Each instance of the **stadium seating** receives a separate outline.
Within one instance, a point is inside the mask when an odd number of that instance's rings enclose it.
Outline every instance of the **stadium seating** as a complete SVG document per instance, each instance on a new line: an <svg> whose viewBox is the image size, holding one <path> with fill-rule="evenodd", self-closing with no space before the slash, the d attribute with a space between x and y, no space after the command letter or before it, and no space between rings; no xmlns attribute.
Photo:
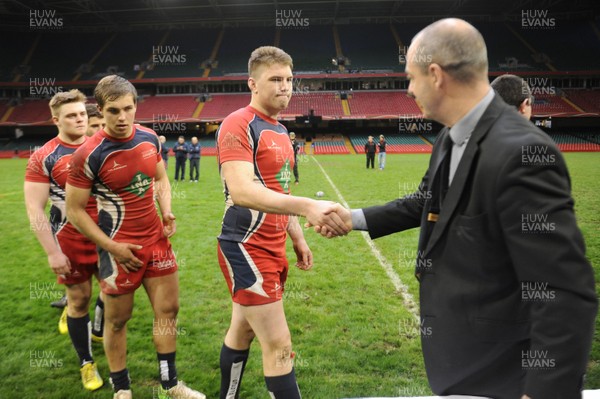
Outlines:
<svg viewBox="0 0 600 399"><path fill-rule="evenodd" d="M179 55L176 57L171 57L171 61L180 61L185 60L185 62L161 63L156 63L153 69L145 72L144 78L162 78L185 77L199 77L203 75L204 70L201 66L203 62L209 59L219 33L219 29L197 29L175 30L170 31L168 36L163 45L163 52ZM169 57L163 59L169 62ZM214 75L215 71L211 71L211 75ZM159 62L160 58L154 57ZM154 46L158 46L157 42Z"/></svg>
<svg viewBox="0 0 600 399"><path fill-rule="evenodd" d="M564 91L567 97L584 111L591 113L600 113L600 92L598 91L569 89Z"/></svg>
<svg viewBox="0 0 600 399"><path fill-rule="evenodd" d="M515 28L519 30L528 43L538 52L548 55L550 64L557 69L565 71L574 70L597 70L600 63L600 53L598 43L598 38L595 33L590 24L583 24L576 22L562 20L556 24L555 29L522 29L520 23L515 25ZM495 33L493 37L502 37ZM487 42L488 37L484 36ZM490 48L489 42L487 47Z"/></svg>
<svg viewBox="0 0 600 399"><path fill-rule="evenodd" d="M211 71L211 76L216 75L239 74L247 74L248 68L248 58L251 52L259 46L268 45L273 45L275 37L275 30L271 28L251 27L253 28L247 28L225 29L222 42L217 55L218 67Z"/></svg>
<svg viewBox="0 0 600 399"><path fill-rule="evenodd" d="M221 120L223 119L232 112L240 108L247 106L250 102L250 93L244 93L242 94L223 94L213 95L211 99L205 103L199 117L204 120Z"/></svg>
<svg viewBox="0 0 600 399"><path fill-rule="evenodd" d="M385 136L387 144L386 148L386 152L391 154L412 153L431 153L432 146L427 143L417 135L413 134L392 135ZM367 141L368 137L367 135L352 135L350 138L352 145L357 153L364 154L364 147ZM377 142L377 137L375 137L375 141Z"/></svg>
<svg viewBox="0 0 600 399"><path fill-rule="evenodd" d="M350 107L351 115L358 117L372 118L377 117L398 118L401 114L406 115L411 115L417 118L421 113L415 101L407 96L405 91L381 91L377 92L371 91L354 91L348 101Z"/></svg>
<svg viewBox="0 0 600 399"><path fill-rule="evenodd" d="M338 30L343 54L351 60L350 68L354 70L392 70L401 71L398 54L399 49L388 24L360 24L356 25L338 25ZM376 36L379 40L372 40Z"/></svg>
<svg viewBox="0 0 600 399"><path fill-rule="evenodd" d="M535 100L532 109L532 114L535 116L550 116L569 115L578 112L578 111L565 101L563 99L560 95L548 94L536 94L534 90Z"/></svg>
<svg viewBox="0 0 600 399"><path fill-rule="evenodd" d="M16 106L6 122L29 124L42 124L49 121L51 119L51 115L47 100L25 99L20 105Z"/></svg>
<svg viewBox="0 0 600 399"><path fill-rule="evenodd" d="M302 115L308 115L310 109L313 109L316 115L320 115L324 117L338 117L344 115L342 104L336 92L310 92L293 95L288 108L281 113L282 117L293 115L299 116Z"/></svg>
<svg viewBox="0 0 600 399"><path fill-rule="evenodd" d="M337 70L331 63L331 59L336 56L336 51L331 26L319 25L310 25L310 29L280 29L280 47L286 50L294 59L294 69L296 73L304 71L323 71L327 69Z"/></svg>
<svg viewBox="0 0 600 399"><path fill-rule="evenodd" d="M568 134L562 133L549 133L550 137L555 141L559 148L563 152L595 152L600 151L600 144L592 142L576 136Z"/></svg>
<svg viewBox="0 0 600 399"><path fill-rule="evenodd" d="M198 105L197 99L198 95L180 95L166 96L147 96L140 98L136 114L136 120L143 122L147 122L155 120L164 120L169 119L169 121L178 121L187 119L192 117L195 110Z"/></svg>
<svg viewBox="0 0 600 399"><path fill-rule="evenodd" d="M201 153L202 156L215 156L217 152L215 140L214 138L204 138L198 141L200 142L202 148Z"/></svg>
<svg viewBox="0 0 600 399"><path fill-rule="evenodd" d="M346 146L343 140L337 141L313 141L312 145L313 147L313 154L349 154L350 152Z"/></svg>

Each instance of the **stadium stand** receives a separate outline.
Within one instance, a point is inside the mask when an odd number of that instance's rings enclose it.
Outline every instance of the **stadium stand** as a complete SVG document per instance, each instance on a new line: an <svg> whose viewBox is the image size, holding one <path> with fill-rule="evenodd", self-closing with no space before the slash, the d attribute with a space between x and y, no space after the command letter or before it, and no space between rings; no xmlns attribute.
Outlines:
<svg viewBox="0 0 600 399"><path fill-rule="evenodd" d="M216 58L219 62L218 67L214 69L211 75L243 74L247 74L248 56L255 48L265 45L273 45L275 38L275 30L272 28L265 28L256 27L250 28L225 29L223 39Z"/></svg>
<svg viewBox="0 0 600 399"><path fill-rule="evenodd" d="M134 66L152 59L153 47L157 46L166 35L166 31L141 31L119 32L109 45L102 51L92 72L86 75L83 79L99 79L109 71L120 74L129 79L137 78L137 71L134 71ZM106 40L110 40L110 35L106 35ZM171 68L176 70L176 65ZM135 43L135 45L130 44Z"/></svg>
<svg viewBox="0 0 600 399"><path fill-rule="evenodd" d="M421 138L417 135L413 134L401 134L399 135L387 135L386 140L387 142L386 151L391 154L425 153L431 153L432 146L428 144ZM351 135L350 139L354 148L357 153L364 154L364 147L369 135ZM375 134L375 141L378 141Z"/></svg>
<svg viewBox="0 0 600 399"><path fill-rule="evenodd" d="M420 116L421 112L413 99L406 96L406 91L381 92L365 91L354 91L348 101L350 107L351 115L358 116L363 116L367 118L378 117L393 117L397 118L400 114L407 115Z"/></svg>
<svg viewBox="0 0 600 399"><path fill-rule="evenodd" d="M320 115L324 117L339 117L344 115L342 105L337 92L309 92L293 95L287 109L282 112L281 116L300 115L308 115L310 109L313 109L316 115Z"/></svg>
<svg viewBox="0 0 600 399"><path fill-rule="evenodd" d="M77 75L77 71L81 65L90 62L106 41L110 38L112 34L106 33L89 33L73 35L72 33L61 32L57 32L52 35L42 35L40 40L33 52L29 65L31 65L30 77L35 78L44 78L55 79L57 82L62 81L70 81ZM132 68L133 64L126 68L123 64L121 70L126 72L130 72ZM118 49L120 55L125 53L120 46L115 46L115 53ZM90 71L82 74L89 78L93 76ZM131 47L127 52L136 54ZM29 47L33 50L34 44L33 41ZM26 81L29 79L25 78L20 81ZM134 77L131 73L127 76ZM115 58L120 61L122 58ZM52 63L47 61L52 59ZM106 66L104 69L98 71L106 70Z"/></svg>
<svg viewBox="0 0 600 399"><path fill-rule="evenodd" d="M201 77L203 73L202 63L210 58L211 53L219 34L219 29L200 29L178 30L174 29L169 31L168 36L159 50L158 43L154 44L155 48L154 50L158 55L162 51L163 57L153 57L154 65L153 69L146 71L143 78ZM174 56L168 57L169 53ZM141 59L139 63L146 59Z"/></svg>
<svg viewBox="0 0 600 399"><path fill-rule="evenodd" d="M600 91L584 90L569 89L564 91L567 97L584 111L591 113L600 113Z"/></svg>
<svg viewBox="0 0 600 399"><path fill-rule="evenodd" d="M336 56L336 52L331 25L310 25L310 29L282 29L280 33L280 47L286 50L294 58L294 70L298 73L309 71L322 71L328 69L336 69L331 63L331 59Z"/></svg>
<svg viewBox="0 0 600 399"><path fill-rule="evenodd" d="M48 122L50 120L51 116L50 110L48 104L48 100L28 99L24 99L21 104L15 107L10 115L7 119L6 122L12 123L41 124Z"/></svg>
<svg viewBox="0 0 600 399"><path fill-rule="evenodd" d="M528 43L535 49L537 53L546 54L549 58L548 63L558 70L568 71L571 70L596 70L600 64L600 46L597 38L590 24L584 24L566 21L559 21L560 26L555 29L528 29L524 30L520 24L515 25L515 28L522 32ZM502 37L494 34L493 37Z"/></svg>
<svg viewBox="0 0 600 399"><path fill-rule="evenodd" d="M312 145L313 147L313 154L349 154L350 152L346 147L343 140L339 140L337 141L314 141Z"/></svg>
<svg viewBox="0 0 600 399"><path fill-rule="evenodd" d="M481 33L485 39L488 51L489 71L509 71L517 74L521 71L543 70L547 70L546 66L542 64L535 64L531 56L531 50L526 47L522 41L518 39L515 33L519 34L521 30L517 28L513 28L503 23L475 23L474 25Z"/></svg>
<svg viewBox="0 0 600 399"><path fill-rule="evenodd" d="M550 136L558 146L562 152L595 152L600 151L600 144L569 134L561 133L549 133Z"/></svg>
<svg viewBox="0 0 600 399"><path fill-rule="evenodd" d="M215 156L217 152L216 145L214 137L212 138L203 138L199 141L201 145L202 149L201 151L202 151L201 155L204 156Z"/></svg>
<svg viewBox="0 0 600 399"><path fill-rule="evenodd" d="M195 110L198 105L197 95L178 95L166 96L145 96L140 98L136 114L136 119L141 122L149 122L158 119L164 121L167 119L179 121L188 119L192 117Z"/></svg>
<svg viewBox="0 0 600 399"><path fill-rule="evenodd" d="M389 25L385 24L358 24L356 25L342 25L338 26L338 30L343 54L351 60L351 69L360 71L369 70L373 71L384 70L388 71L393 70L400 70L398 59L398 45L394 38ZM376 36L379 40L372 40Z"/></svg>
<svg viewBox="0 0 600 399"><path fill-rule="evenodd" d="M535 116L556 116L561 114L566 115L577 113L578 111L565 101L560 95L548 94L536 94L535 89L533 92L535 99L532 109L532 114Z"/></svg>
<svg viewBox="0 0 600 399"><path fill-rule="evenodd" d="M244 93L242 94L215 94L206 102L205 102L199 117L204 120L222 120L230 113L249 104L250 100L250 93Z"/></svg>

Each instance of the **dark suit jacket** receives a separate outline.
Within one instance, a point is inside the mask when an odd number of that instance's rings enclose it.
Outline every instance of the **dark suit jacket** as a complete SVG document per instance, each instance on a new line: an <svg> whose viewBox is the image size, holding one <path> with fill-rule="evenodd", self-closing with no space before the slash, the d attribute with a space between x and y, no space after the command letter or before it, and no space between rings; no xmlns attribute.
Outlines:
<svg viewBox="0 0 600 399"><path fill-rule="evenodd" d="M384 205L363 209L369 233L374 238L415 227L421 226L417 264L417 275L420 281L421 340L428 378L433 391L438 395L465 394L514 399L526 393L534 399L579 398L592 340L597 304L592 269L585 257L584 241L576 223L570 191L570 179L563 157L551 139L496 96L483 114L471 136L436 221L427 221L435 218L439 178L436 174L444 150L441 145L449 134L447 128L442 131L433 149L428 170L417 192Z"/></svg>

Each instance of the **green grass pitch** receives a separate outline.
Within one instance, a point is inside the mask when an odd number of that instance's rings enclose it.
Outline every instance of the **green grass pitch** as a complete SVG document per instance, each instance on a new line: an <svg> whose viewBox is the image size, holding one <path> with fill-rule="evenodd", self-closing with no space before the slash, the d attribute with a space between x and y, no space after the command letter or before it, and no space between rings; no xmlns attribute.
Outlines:
<svg viewBox="0 0 600 399"><path fill-rule="evenodd" d="M294 345L298 380L304 397L321 399L372 396L405 396L430 395L420 350L418 323L414 323L410 312L402 306L402 298L359 233L335 240L325 240L311 231L304 231L315 258L315 268L305 273L291 266L285 297L285 307ZM85 392L81 385L76 355L67 336L58 335L57 323L60 312L49 307L49 302L63 293L47 264L46 256L30 230L24 205L22 189L26 160L0 160L0 217L2 221L0 280L0 398L111 398L107 363L101 346L95 343L92 349L106 385L95 393ZM200 182L172 184L173 209L177 219L177 233L171 241L179 263L181 286L177 360L180 379L212 398L219 397L219 352L230 314L230 299L216 259L216 246L224 205L215 156L201 159ZM332 156L316 157L351 207L356 208L386 202L415 189L425 170L429 155L388 155L386 171L364 170L364 156ZM586 239L588 256L595 268L597 280L600 263L600 173L598 153L567 153L579 225ZM156 356L152 342L152 313L145 292L138 290L132 319L128 325L128 364L135 398L154 398L158 384ZM376 240L376 244L413 296L418 300L418 284L413 275L413 264L417 247L417 229ZM317 191L324 191L326 200L339 201L311 155L299 158L301 184L293 187L293 194L313 197ZM259 344L254 342L240 394L245 398L266 398ZM587 389L600 387L600 340L595 336L586 384ZM293 265L294 260L289 242L288 258ZM172 177L174 165L171 161L168 174Z"/></svg>

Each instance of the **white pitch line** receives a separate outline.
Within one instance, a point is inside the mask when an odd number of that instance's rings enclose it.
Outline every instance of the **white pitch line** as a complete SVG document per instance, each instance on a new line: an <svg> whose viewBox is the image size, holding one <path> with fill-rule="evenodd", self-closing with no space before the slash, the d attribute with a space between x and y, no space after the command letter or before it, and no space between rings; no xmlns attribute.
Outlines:
<svg viewBox="0 0 600 399"><path fill-rule="evenodd" d="M392 283L396 291L401 294L405 308L414 316L417 321L420 320L419 315L418 306L408 288L402 281L399 275L395 272L391 263L384 256L366 231L360 231L367 244ZM346 208L350 208L340 192L325 170L315 157L312 154L311 157L321 170L327 180L336 194L341 204Z"/></svg>

